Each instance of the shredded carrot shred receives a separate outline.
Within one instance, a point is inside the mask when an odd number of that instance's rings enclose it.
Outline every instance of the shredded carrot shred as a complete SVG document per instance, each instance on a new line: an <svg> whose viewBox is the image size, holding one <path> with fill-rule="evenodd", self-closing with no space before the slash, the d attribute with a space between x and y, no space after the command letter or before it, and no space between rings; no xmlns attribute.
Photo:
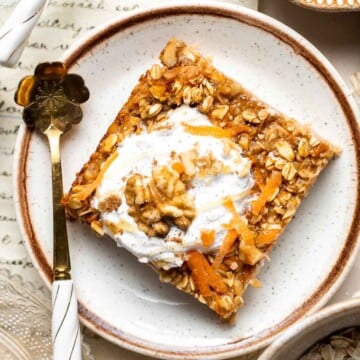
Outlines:
<svg viewBox="0 0 360 360"><path fill-rule="evenodd" d="M226 197L223 204L226 209L234 216L232 217L238 217L239 215L236 210L235 206L231 198L230 197Z"/></svg>
<svg viewBox="0 0 360 360"><path fill-rule="evenodd" d="M116 151L115 151L107 158L100 170L96 178L92 183L85 185L85 187L78 193L72 194L81 201L85 200L86 198L90 196L100 183L106 171L109 167L113 161L118 156L118 152Z"/></svg>
<svg viewBox="0 0 360 360"><path fill-rule="evenodd" d="M213 269L210 265L210 264L206 262L206 274L209 280L209 284L217 293L224 294L228 291L227 287L220 274Z"/></svg>
<svg viewBox="0 0 360 360"><path fill-rule="evenodd" d="M220 127L214 126L194 126L184 123L182 124L186 131L194 135L205 136L210 136L218 138L230 138L242 133L246 132L250 132L253 130L249 126L243 125L236 125L228 129L224 129Z"/></svg>
<svg viewBox="0 0 360 360"><path fill-rule="evenodd" d="M225 227L232 229L230 228L234 228L241 237L241 239L245 241L247 244L252 245L254 244L255 236L254 232L250 230L245 222L240 216L237 212L234 204L230 197L228 198L224 201L224 205L227 210L230 211L233 217L229 224Z"/></svg>
<svg viewBox="0 0 360 360"><path fill-rule="evenodd" d="M176 162L172 164L172 168L177 172L180 174L182 174L185 170L185 169L184 165L180 162Z"/></svg>
<svg viewBox="0 0 360 360"><path fill-rule="evenodd" d="M230 229L227 233L224 239L220 248L215 257L214 261L212 265L214 269L218 269L224 258L230 251L238 237L237 231L234 229Z"/></svg>
<svg viewBox="0 0 360 360"><path fill-rule="evenodd" d="M207 279L205 270L203 265L203 261L200 253L196 251L193 251L188 254L187 264L191 270L192 277L194 280L195 284L199 291L201 295L202 295L206 298L211 297L212 293Z"/></svg>
<svg viewBox="0 0 360 360"><path fill-rule="evenodd" d="M187 124L183 123L182 125L184 126L185 130L191 134L195 135L204 136L211 136L217 138L222 138L226 137L231 138L229 137L233 136L232 131L218 127L214 126L194 126Z"/></svg>
<svg viewBox="0 0 360 360"><path fill-rule="evenodd" d="M219 293L223 294L227 292L227 287L222 278L220 274L218 273L212 268L203 254L197 251L190 251L188 255L187 263L192 273L192 276L197 287L200 293L205 297L213 297L212 289Z"/></svg>
<svg viewBox="0 0 360 360"><path fill-rule="evenodd" d="M215 239L215 230L201 230L201 234L200 236L202 243L204 247L208 247L212 245L214 243Z"/></svg>
<svg viewBox="0 0 360 360"><path fill-rule="evenodd" d="M256 200L252 202L252 211L254 215L259 215L266 203L274 194L278 189L281 184L281 173L277 171L273 171L269 179L261 190L261 192L259 196Z"/></svg>
<svg viewBox="0 0 360 360"><path fill-rule="evenodd" d="M273 242L278 236L280 232L279 230L270 230L265 233L259 234L257 237L256 241L257 245L268 245L273 243Z"/></svg>
<svg viewBox="0 0 360 360"><path fill-rule="evenodd" d="M255 233L250 229L248 227L246 223L237 212L234 204L231 198L227 198L224 203L225 208L229 210L233 217L229 224L224 224L225 228L231 229L235 229L240 239L239 246L240 257L243 262L247 264L254 265L262 258L264 257L264 254L256 247L255 242Z"/></svg>

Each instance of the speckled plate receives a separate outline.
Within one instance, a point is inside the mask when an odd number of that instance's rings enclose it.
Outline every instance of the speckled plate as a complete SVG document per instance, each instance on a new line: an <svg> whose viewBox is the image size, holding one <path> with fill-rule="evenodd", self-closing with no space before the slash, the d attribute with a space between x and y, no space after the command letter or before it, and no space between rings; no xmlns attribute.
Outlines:
<svg viewBox="0 0 360 360"><path fill-rule="evenodd" d="M65 60L71 70L83 76L91 92L90 100L83 106L84 120L63 138L62 148L65 189L68 189L75 175L94 148L142 73L156 61L159 53L170 37L175 36L198 46L203 55L212 57L214 64L230 76L237 79L266 102L305 123L310 123L316 131L343 148L343 154L328 166L303 204L272 254L272 261L266 265L260 277L264 285L261 289L249 289L245 297L246 304L239 312L236 324L223 323L207 308L171 286L159 282L155 273L124 250L117 248L111 240L98 238L84 225L77 223L68 224L74 278L78 295L82 322L109 340L132 350L164 359L217 359L248 353L266 345L287 327L325 304L344 279L353 261L358 243L359 215L359 161L360 141L353 103L341 79L326 59L302 37L284 25L262 14L239 6L211 1L190 4L178 2L136 12L103 26L71 49ZM50 169L48 151L43 139L22 127L17 142L14 171L16 208L21 231L35 264L46 283L50 286L52 256L50 196Z"/></svg>
<svg viewBox="0 0 360 360"><path fill-rule="evenodd" d="M298 5L309 8L314 10L323 11L331 11L335 12L337 11L341 12L350 11L360 11L360 0L290 0Z"/></svg>

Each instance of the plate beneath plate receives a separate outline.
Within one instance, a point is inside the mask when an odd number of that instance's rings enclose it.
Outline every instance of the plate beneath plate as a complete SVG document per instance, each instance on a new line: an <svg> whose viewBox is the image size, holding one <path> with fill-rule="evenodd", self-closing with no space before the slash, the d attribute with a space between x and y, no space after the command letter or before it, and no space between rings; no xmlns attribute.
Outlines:
<svg viewBox="0 0 360 360"><path fill-rule="evenodd" d="M83 322L104 337L131 350L166 359L216 359L248 353L264 346L287 327L324 304L337 289L350 269L358 243L359 223L358 213L360 140L352 102L340 78L326 59L302 37L284 25L262 14L234 5L210 1L193 4L182 2L141 10L107 24L73 47L65 60L72 72L81 74L90 90L90 100L83 106L84 120L64 137L62 152L65 190L69 188L76 172L88 158L143 72L156 62L159 53L170 37L174 36L192 44L197 44L201 53L212 58L215 65L268 103L304 123L310 122L316 131L334 143L344 146L342 155L328 166L304 202L273 253L271 263L266 265L260 277L264 284L261 289L249 289L245 297L246 306L239 311L235 326L223 323L207 308L171 286L159 282L155 273L124 250L118 249L110 239L99 239L84 225L75 222L69 225L72 271L78 294L80 315ZM48 285L51 281L52 246L51 235L51 179L47 148L44 140L22 127L17 141L14 167L16 211L22 234L37 268Z"/></svg>
<svg viewBox="0 0 360 360"><path fill-rule="evenodd" d="M0 271L0 360L46 360L52 358L51 321L51 293L45 288L39 289L29 282L25 282L18 274L12 274L7 270L2 268ZM94 360L88 344L82 341L82 360Z"/></svg>
<svg viewBox="0 0 360 360"><path fill-rule="evenodd" d="M290 0L298 5L310 8L311 9L322 11L360 11L360 0Z"/></svg>

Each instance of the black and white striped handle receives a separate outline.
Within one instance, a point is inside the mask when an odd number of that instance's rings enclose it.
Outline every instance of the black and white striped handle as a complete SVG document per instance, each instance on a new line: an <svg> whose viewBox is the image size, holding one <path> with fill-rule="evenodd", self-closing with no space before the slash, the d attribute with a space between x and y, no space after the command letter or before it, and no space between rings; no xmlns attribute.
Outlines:
<svg viewBox="0 0 360 360"><path fill-rule="evenodd" d="M10 67L15 66L24 48L32 30L36 24L46 3L46 0L20 0L12 13L0 30L0 65Z"/></svg>
<svg viewBox="0 0 360 360"><path fill-rule="evenodd" d="M78 316L77 300L75 294L74 286L72 280L60 280L53 282L52 293L52 302L53 306L52 321L53 360L81 360L81 337Z"/></svg>

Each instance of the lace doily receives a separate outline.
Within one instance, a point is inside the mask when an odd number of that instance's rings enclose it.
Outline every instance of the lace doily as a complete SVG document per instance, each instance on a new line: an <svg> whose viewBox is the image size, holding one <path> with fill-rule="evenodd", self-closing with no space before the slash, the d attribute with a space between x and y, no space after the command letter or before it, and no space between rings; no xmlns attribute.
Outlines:
<svg viewBox="0 0 360 360"><path fill-rule="evenodd" d="M26 282L18 275L12 275L8 270L0 269L0 360L52 360L51 331L51 293L46 289L37 289L30 283ZM82 342L82 360L94 360L88 345Z"/></svg>

